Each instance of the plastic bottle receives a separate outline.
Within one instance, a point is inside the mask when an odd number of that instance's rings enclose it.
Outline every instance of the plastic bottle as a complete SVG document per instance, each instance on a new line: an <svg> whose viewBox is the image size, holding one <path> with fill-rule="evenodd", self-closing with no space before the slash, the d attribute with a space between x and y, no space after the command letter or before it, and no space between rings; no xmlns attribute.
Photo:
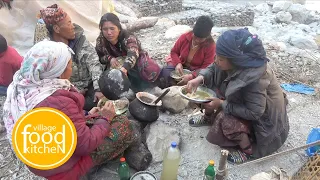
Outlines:
<svg viewBox="0 0 320 180"><path fill-rule="evenodd" d="M125 158L123 157L121 158L120 159L120 163L118 171L119 179L122 180L129 180L130 178L129 166L128 165L126 162Z"/></svg>
<svg viewBox="0 0 320 180"><path fill-rule="evenodd" d="M161 177L160 179L163 180L176 180L177 178L179 165L181 158L180 151L177 147L177 143L176 142L172 142L170 147L167 150L164 157L163 163L163 167Z"/></svg>
<svg viewBox="0 0 320 180"><path fill-rule="evenodd" d="M209 166L205 169L204 176L203 180L215 180L215 174L216 176L214 165L214 161L212 160L209 161Z"/></svg>

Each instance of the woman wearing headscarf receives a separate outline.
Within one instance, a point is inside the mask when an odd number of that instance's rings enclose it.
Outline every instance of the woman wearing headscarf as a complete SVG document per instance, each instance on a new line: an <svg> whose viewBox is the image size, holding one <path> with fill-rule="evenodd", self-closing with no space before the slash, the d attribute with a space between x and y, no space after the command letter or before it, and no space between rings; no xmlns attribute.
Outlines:
<svg viewBox="0 0 320 180"><path fill-rule="evenodd" d="M235 149L231 151L228 157L228 161L232 163L242 163L253 158L258 158L269 155L279 149L283 144L288 136L289 128L288 118L286 109L287 101L286 97L281 88L274 73L267 64L268 60L262 43L257 35L253 35L246 29L230 30L226 31L218 38L216 50L217 56L214 64L205 69L200 71L198 77L188 82L187 87L189 91L195 90L199 85L204 84L212 89L216 92L217 97L211 98L211 102L203 104L205 111L204 117L190 119L189 123L191 126L212 125L207 137L208 141L221 147L234 147Z"/></svg>
<svg viewBox="0 0 320 180"><path fill-rule="evenodd" d="M99 25L101 32L99 36L96 41L96 50L99 56L100 62L105 65L106 65L106 69L114 68L120 69L123 73L127 75L131 83L132 90L137 91L141 91L148 87L152 86L158 78L161 69L155 61L149 57L148 53L141 48L141 44L135 36L122 28L119 18L115 14L111 13L105 13L101 18Z"/></svg>
<svg viewBox="0 0 320 180"><path fill-rule="evenodd" d="M103 72L103 66L100 64L99 59L93 45L86 39L83 28L78 25L73 23L69 15L60 7L56 3L41 10L40 11L39 18L36 29L35 38L35 42L38 42L44 39L49 39L58 42L62 42L69 46L74 52L72 56L72 67L73 71L70 80L85 96L85 104L84 109L88 111L97 105L98 100L104 97L99 88L98 81L101 76Z"/></svg>
<svg viewBox="0 0 320 180"><path fill-rule="evenodd" d="M72 73L72 64L71 55L73 52L68 46L61 42L45 41L41 41L32 47L25 56L21 67L14 76L13 81L8 87L7 98L4 104L3 113L3 118L7 132L7 137L12 145L12 133L14 125L23 114L32 109L42 107L50 107L61 111L67 115L74 124L77 134L77 145L73 154L69 160L59 167L49 170L40 170L29 167L30 171L37 175L50 179L78 179L86 174L93 166L98 165L116 157L126 149L134 139L132 135L132 128L129 120L124 118L120 119L116 119L115 108L111 101L106 102L106 104L100 108L94 108L88 112L90 116L95 116L95 120L90 127L85 124L87 119L82 109L84 105L84 98L70 82L69 79Z"/></svg>
<svg viewBox="0 0 320 180"><path fill-rule="evenodd" d="M175 80L170 77L170 72L175 71L182 76L181 80L178 82L178 85L184 85L190 80L194 79L198 74L200 70L205 68L214 62L215 50L215 43L211 35L211 31L214 24L210 17L206 16L200 16L197 20L193 29L193 30L180 36L171 50L170 55L166 58L167 66L162 69L161 76L161 82L164 87L168 87L177 84ZM192 72L189 74L183 74L183 69L187 69Z"/></svg>

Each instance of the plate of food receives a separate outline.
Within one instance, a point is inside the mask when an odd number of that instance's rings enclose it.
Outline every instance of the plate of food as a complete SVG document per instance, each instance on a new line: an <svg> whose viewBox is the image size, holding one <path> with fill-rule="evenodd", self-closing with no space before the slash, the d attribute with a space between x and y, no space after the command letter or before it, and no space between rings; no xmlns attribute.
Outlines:
<svg viewBox="0 0 320 180"><path fill-rule="evenodd" d="M184 98L192 102L197 103L206 103L211 101L209 100L207 99L209 98L216 97L216 93L212 90L203 86L199 86L195 92L187 92L186 86L182 86L180 89L180 95Z"/></svg>
<svg viewBox="0 0 320 180"><path fill-rule="evenodd" d="M123 66L125 59L126 58L121 56L116 58L118 60L119 64L117 67L111 67L111 69L121 69L122 65Z"/></svg>
<svg viewBox="0 0 320 180"><path fill-rule="evenodd" d="M183 74L181 75L175 70L170 73L170 76L174 79L178 81L182 80L182 76L187 74L191 74L193 72L187 69L183 69Z"/></svg>

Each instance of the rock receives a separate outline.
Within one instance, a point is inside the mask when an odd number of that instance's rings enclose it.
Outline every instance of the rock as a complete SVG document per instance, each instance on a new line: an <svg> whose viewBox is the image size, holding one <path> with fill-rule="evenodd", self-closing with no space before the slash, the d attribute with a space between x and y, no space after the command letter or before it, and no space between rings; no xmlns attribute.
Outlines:
<svg viewBox="0 0 320 180"><path fill-rule="evenodd" d="M296 26L304 32L311 33L312 30L311 30L310 26L303 24L298 24L300 25Z"/></svg>
<svg viewBox="0 0 320 180"><path fill-rule="evenodd" d="M264 14L270 11L271 8L270 7L267 3L262 3L260 4L255 7L255 11L256 11L261 14Z"/></svg>
<svg viewBox="0 0 320 180"><path fill-rule="evenodd" d="M155 27L164 28L164 29L168 29L176 25L176 24L173 20L166 18L160 18L156 24L155 23Z"/></svg>
<svg viewBox="0 0 320 180"><path fill-rule="evenodd" d="M184 25L178 25L174 26L168 29L165 33L165 38L168 39L174 39L179 37L183 34L192 30L190 26Z"/></svg>
<svg viewBox="0 0 320 180"><path fill-rule="evenodd" d="M137 31L141 29L144 29L152 27L157 23L158 19L158 17L144 17L139 19L133 23L131 23L127 24L127 30L131 32Z"/></svg>
<svg viewBox="0 0 320 180"><path fill-rule="evenodd" d="M292 4L292 2L288 1L276 1L276 3L275 1L273 5L272 12L278 13L276 12L285 11L289 9L289 8Z"/></svg>
<svg viewBox="0 0 320 180"><path fill-rule="evenodd" d="M305 5L306 1L307 0L291 0L294 4L298 4Z"/></svg>
<svg viewBox="0 0 320 180"><path fill-rule="evenodd" d="M289 12L281 11L277 13L276 16L276 22L279 23L290 23L292 19L292 16Z"/></svg>
<svg viewBox="0 0 320 180"><path fill-rule="evenodd" d="M124 5L122 2L118 1L114 1L113 4L114 2L114 7L115 11L124 15L131 17L137 18L137 17L134 11L130 8L129 7L129 6Z"/></svg>
<svg viewBox="0 0 320 180"><path fill-rule="evenodd" d="M285 43L283 42L277 42L277 45L280 51L286 51L287 48Z"/></svg>
<svg viewBox="0 0 320 180"><path fill-rule="evenodd" d="M150 16L169 13L174 12L178 12L182 10L182 0L169 0L171 1L165 0L130 0L132 1L139 6L139 10L143 15L144 16Z"/></svg>
<svg viewBox="0 0 320 180"><path fill-rule="evenodd" d="M288 8L288 12L290 12L292 16L292 20L300 23L305 23L309 15L310 11L308 10L307 9L304 5L298 4L293 4Z"/></svg>
<svg viewBox="0 0 320 180"><path fill-rule="evenodd" d="M179 132L174 128L167 125L160 121L157 121L149 125L150 127L146 131L146 143L150 152L151 152L153 159L154 162L161 162L163 159L163 155L166 149L170 146L171 142L175 141L178 144L180 144L180 140Z"/></svg>
<svg viewBox="0 0 320 180"><path fill-rule="evenodd" d="M139 19L135 17L131 17L120 13L117 13L117 17L118 16L121 23L133 23Z"/></svg>
<svg viewBox="0 0 320 180"><path fill-rule="evenodd" d="M180 96L179 90L180 86L173 86L168 88L170 89L170 90L168 94L165 95L162 99L162 107L172 113L179 113L183 111L188 105L189 101L188 101ZM162 95L160 94L166 90L166 88L159 93L159 92L155 95L159 96Z"/></svg>
<svg viewBox="0 0 320 180"><path fill-rule="evenodd" d="M318 46L316 42L313 38L314 37L303 35L294 35L296 36L291 36L290 40L289 41L290 44L298 48L303 49L309 49L313 50L318 49Z"/></svg>
<svg viewBox="0 0 320 180"><path fill-rule="evenodd" d="M134 169L138 171L142 171L147 169L149 166L152 160L152 155L146 146L142 143L138 144L134 144L136 145L130 147L125 151L124 155L129 166Z"/></svg>
<svg viewBox="0 0 320 180"><path fill-rule="evenodd" d="M135 14L137 18L139 18L143 16L141 12L139 10L139 6L133 2L132 2L129 0L117 0L119 1L126 6L131 8L131 9Z"/></svg>

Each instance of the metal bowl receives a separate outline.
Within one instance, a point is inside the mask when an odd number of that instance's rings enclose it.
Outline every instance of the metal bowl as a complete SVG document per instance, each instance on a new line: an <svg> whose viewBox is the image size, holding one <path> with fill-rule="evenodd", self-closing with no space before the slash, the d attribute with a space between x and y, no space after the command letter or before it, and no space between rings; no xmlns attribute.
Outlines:
<svg viewBox="0 0 320 180"><path fill-rule="evenodd" d="M176 80L178 81L182 80L182 76L180 76L175 70L170 73L170 77L171 77ZM193 72L187 69L183 69L183 75L190 74Z"/></svg>
<svg viewBox="0 0 320 180"><path fill-rule="evenodd" d="M160 106L162 105L162 101L161 100L156 104L152 103L157 99L157 96L154 95L146 92L139 92L136 94L136 98L141 102L144 104L151 106Z"/></svg>
<svg viewBox="0 0 320 180"><path fill-rule="evenodd" d="M199 103L197 104L202 103L206 103L212 101L210 100L198 99L194 99L187 96L186 86L182 86L179 91L181 96L186 99L190 101L190 102ZM216 93L212 90L208 88L203 86L199 86L196 91L196 92L203 91L201 92L205 92L211 97L216 97Z"/></svg>
<svg viewBox="0 0 320 180"><path fill-rule="evenodd" d="M139 180L143 179L150 180L157 180L156 176L153 174L147 171L141 171L136 173L129 179L132 180Z"/></svg>

